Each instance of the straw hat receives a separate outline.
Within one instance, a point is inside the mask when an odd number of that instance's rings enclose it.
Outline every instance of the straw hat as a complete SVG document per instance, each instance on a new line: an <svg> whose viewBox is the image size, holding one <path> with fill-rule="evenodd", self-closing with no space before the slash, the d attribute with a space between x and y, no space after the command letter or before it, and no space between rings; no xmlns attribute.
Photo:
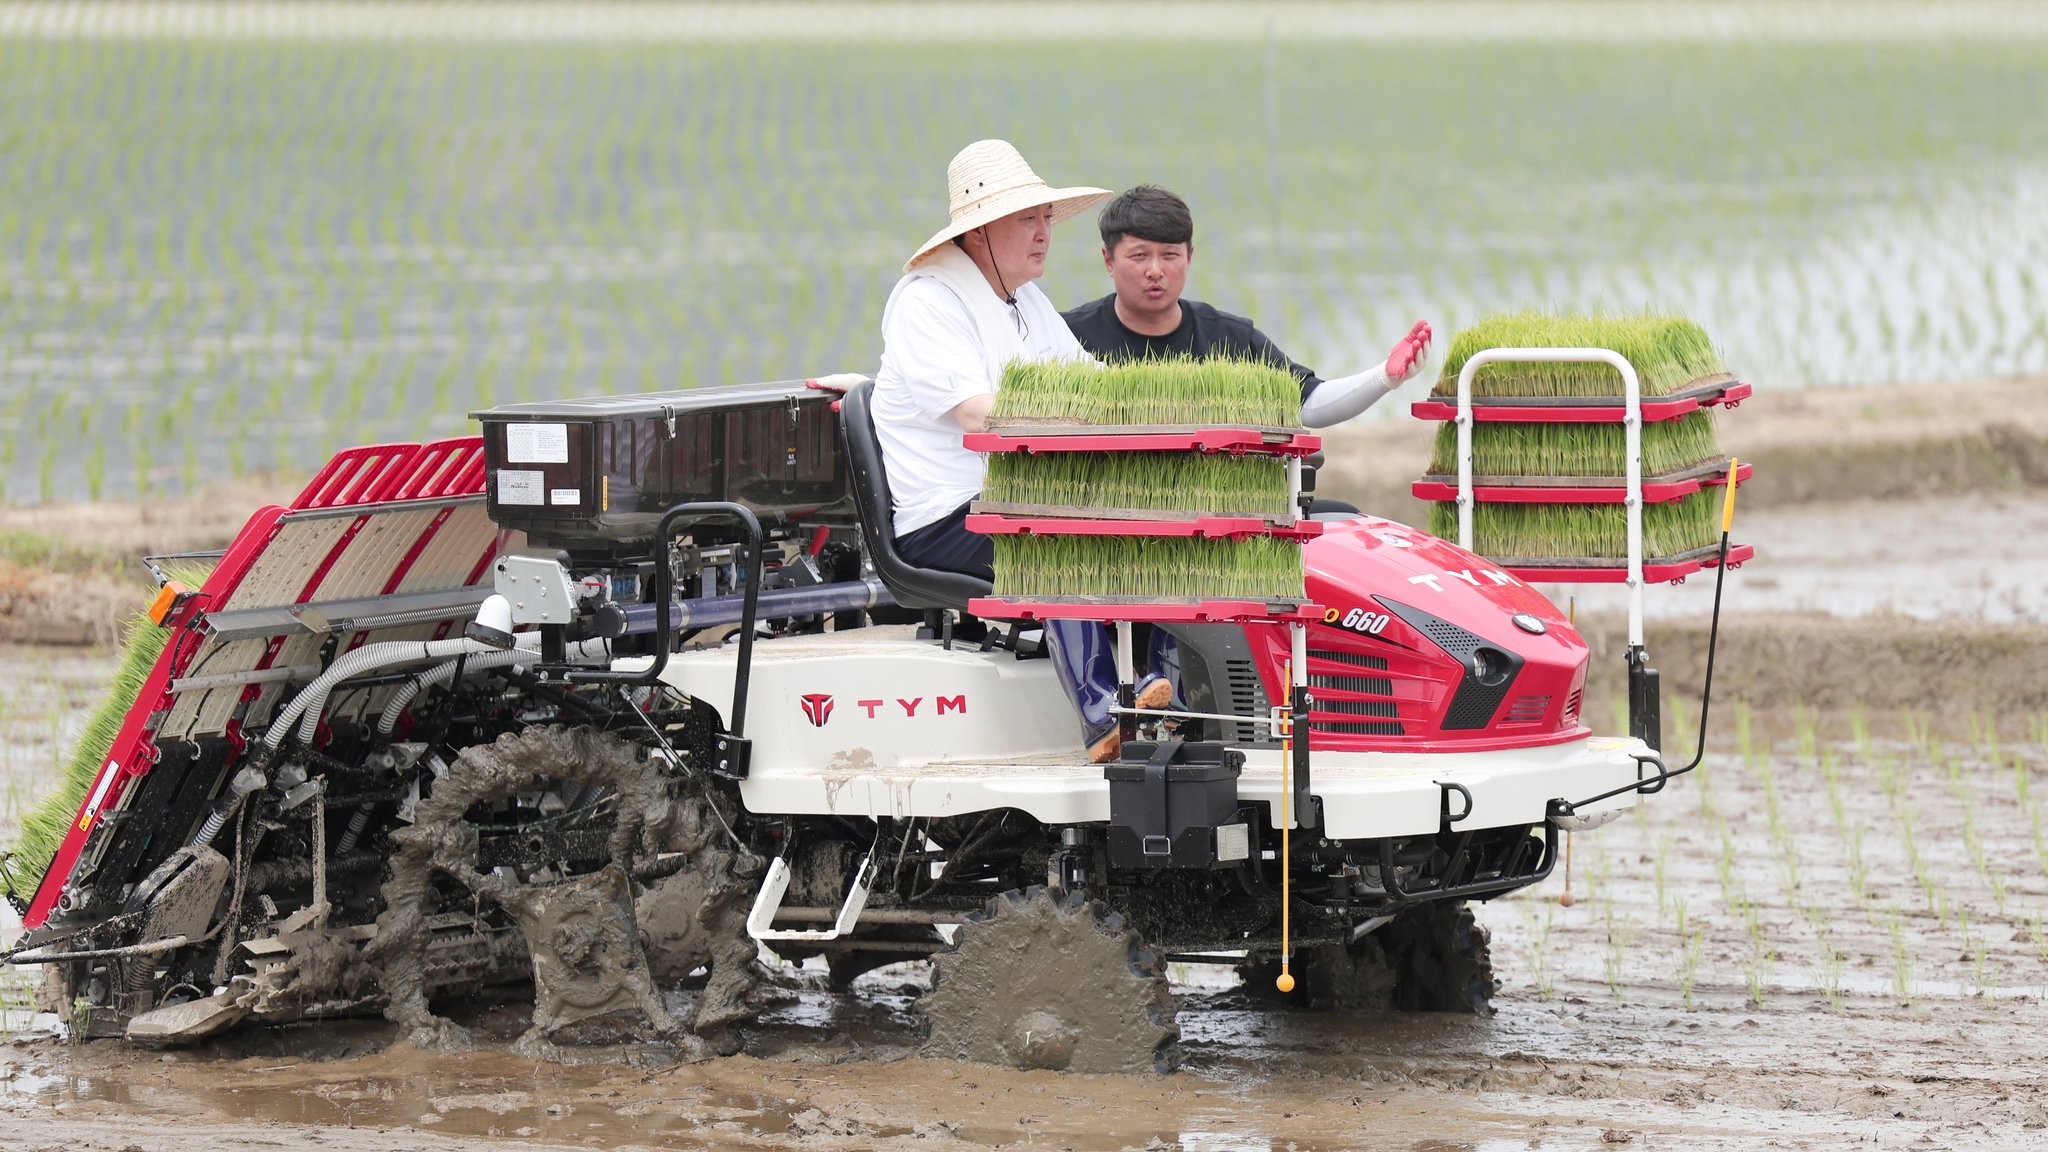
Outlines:
<svg viewBox="0 0 2048 1152"><path fill-rule="evenodd" d="M1032 170L1015 147L1004 140L979 140L962 149L950 162L947 174L951 223L922 245L903 267L908 272L944 244L979 227L1025 209L1050 204L1054 224L1078 214L1114 194L1107 189L1084 187L1051 188Z"/></svg>

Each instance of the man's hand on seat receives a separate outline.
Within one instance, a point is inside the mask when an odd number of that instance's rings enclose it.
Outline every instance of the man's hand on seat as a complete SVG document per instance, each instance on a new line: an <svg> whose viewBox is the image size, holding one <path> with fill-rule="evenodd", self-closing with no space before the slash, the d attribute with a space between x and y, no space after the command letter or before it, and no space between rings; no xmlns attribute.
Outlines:
<svg viewBox="0 0 2048 1152"><path fill-rule="evenodd" d="M867 376L857 373L838 373L805 380L806 388L834 393L842 396L853 387L868 380ZM840 401L836 400L831 403L832 411L840 411Z"/></svg>
<svg viewBox="0 0 2048 1152"><path fill-rule="evenodd" d="M1412 378L1428 357L1432 335L1430 327L1426 321L1418 321L1407 335L1396 344L1386 360L1386 372L1389 383L1396 385Z"/></svg>

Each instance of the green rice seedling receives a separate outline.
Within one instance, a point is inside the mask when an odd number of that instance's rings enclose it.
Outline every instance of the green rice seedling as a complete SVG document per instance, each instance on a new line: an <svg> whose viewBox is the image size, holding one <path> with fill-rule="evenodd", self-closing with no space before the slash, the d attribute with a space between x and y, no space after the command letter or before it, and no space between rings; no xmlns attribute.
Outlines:
<svg viewBox="0 0 2048 1152"><path fill-rule="evenodd" d="M1183 359L1126 361L1101 369L1093 361L1013 363L1005 369L990 420L1103 425L1171 425L1204 424L1299 427L1301 419L1300 385L1291 373L1261 362L1216 359L1201 361Z"/></svg>
<svg viewBox="0 0 2048 1152"><path fill-rule="evenodd" d="M1525 959L1540 997L1547 1000L1554 995L1554 978L1551 970L1549 948L1557 905L1546 900L1533 903L1523 902L1518 905L1525 927ZM1539 904L1542 910L1540 919L1535 909Z"/></svg>
<svg viewBox="0 0 2048 1152"><path fill-rule="evenodd" d="M997 453L989 455L983 501L1061 507L1245 514L1283 520L1292 518L1286 463L1272 457L1175 452L1063 453Z"/></svg>
<svg viewBox="0 0 2048 1152"><path fill-rule="evenodd" d="M14 845L0 854L0 884L25 898L41 881L44 870L66 837L80 804L113 744L129 708L148 677L170 633L140 618L131 623L125 635L123 658L105 696L89 718L63 767L58 786L33 810L24 815Z"/></svg>
<svg viewBox="0 0 2048 1152"><path fill-rule="evenodd" d="M1689 933L1681 932L1681 947L1679 985L1683 1004L1689 1011L1693 1006L1693 992L1703 954L1705 935L1704 927L1695 929Z"/></svg>
<svg viewBox="0 0 2048 1152"><path fill-rule="evenodd" d="M1677 393L1693 381L1726 372L1724 362L1700 325L1678 316L1646 312L1632 314L1560 315L1524 311L1489 316L1455 334L1433 392L1439 395L1453 395L1464 364L1480 350L1510 347L1602 347L1620 353L1636 370L1644 397ZM1606 364L1496 363L1480 368L1473 379L1475 397L1584 397L1621 395L1620 375Z"/></svg>
<svg viewBox="0 0 2048 1152"><path fill-rule="evenodd" d="M1627 525L1622 505L1478 503L1473 510L1473 551L1499 562L1566 560L1623 562L1627 553ZM1677 501L1647 505L1643 511L1643 545L1645 560L1677 556L1715 545L1719 539L1719 497L1713 491L1705 490ZM1457 508L1454 502L1438 501L1429 506L1429 532L1455 542L1458 528Z"/></svg>
<svg viewBox="0 0 2048 1152"><path fill-rule="evenodd" d="M1824 747L1819 751L1818 762L1822 773L1833 822L1839 833L1846 825L1846 813L1840 785L1838 766L1832 749Z"/></svg>
<svg viewBox="0 0 2048 1152"><path fill-rule="evenodd" d="M130 707L152 671L170 633L139 616L130 622L124 636L124 653L103 698L87 718L83 730L62 763L57 786L36 808L23 816L13 847L0 852L0 886L25 898L41 881L43 872L65 838L78 809L111 748ZM172 574L196 587L204 581L204 568L182 568Z"/></svg>
<svg viewBox="0 0 2048 1152"><path fill-rule="evenodd" d="M1837 1015L1843 1014L1844 1006L1841 988L1841 979L1845 957L1829 942L1823 940L1820 953L1821 985L1823 997L1830 1010Z"/></svg>
<svg viewBox="0 0 2048 1152"><path fill-rule="evenodd" d="M1847 871L1852 893L1859 904L1864 903L1867 896L1868 870L1862 854L1863 831L1860 826L1852 826L1845 830L1844 837L1847 860Z"/></svg>
<svg viewBox="0 0 2048 1152"><path fill-rule="evenodd" d="M1625 429L1620 423L1539 423L1479 422L1472 429L1473 473L1479 477L1567 477L1616 478L1626 474ZM1720 457L1713 414L1702 409L1675 419L1644 424L1641 437L1643 474L1648 477L1684 470ZM1432 474L1453 475L1457 472L1457 427L1451 421L1439 425L1429 467Z"/></svg>
<svg viewBox="0 0 2048 1152"><path fill-rule="evenodd" d="M1188 538L1020 535L993 536L996 594L1016 599L1094 597L1143 600L1220 598L1299 599L1305 595L1299 544L1257 536L1238 541Z"/></svg>
<svg viewBox="0 0 2048 1152"><path fill-rule="evenodd" d="M1607 904L1605 912L1605 939L1606 947L1603 962L1605 978L1612 996L1617 1003L1622 1001L1622 986L1628 949L1634 941L1635 928L1616 924L1611 899Z"/></svg>
<svg viewBox="0 0 2048 1152"><path fill-rule="evenodd" d="M1886 929L1893 948L1893 967L1894 989L1900 1001L1910 1007L1912 1003L1912 965L1903 923L1895 907L1888 910Z"/></svg>

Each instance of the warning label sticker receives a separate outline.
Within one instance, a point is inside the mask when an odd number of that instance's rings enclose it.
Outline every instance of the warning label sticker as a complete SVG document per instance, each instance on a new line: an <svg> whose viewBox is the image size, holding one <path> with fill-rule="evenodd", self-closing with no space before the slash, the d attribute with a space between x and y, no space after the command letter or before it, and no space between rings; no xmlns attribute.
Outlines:
<svg viewBox="0 0 2048 1152"><path fill-rule="evenodd" d="M568 441L566 424L554 423L513 423L506 424L506 461L514 463L566 463L568 459Z"/></svg>
<svg viewBox="0 0 2048 1152"><path fill-rule="evenodd" d="M543 505L545 497L545 474L540 471L502 469L497 472L497 502L501 505Z"/></svg>

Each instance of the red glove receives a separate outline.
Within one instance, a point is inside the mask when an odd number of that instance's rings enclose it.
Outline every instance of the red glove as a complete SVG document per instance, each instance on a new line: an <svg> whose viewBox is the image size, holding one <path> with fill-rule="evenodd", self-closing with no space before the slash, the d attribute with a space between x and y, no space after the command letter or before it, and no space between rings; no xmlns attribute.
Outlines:
<svg viewBox="0 0 2048 1152"><path fill-rule="evenodd" d="M1386 360L1386 371L1389 384L1398 384L1412 377L1428 356L1432 333L1427 321L1418 321L1407 335L1396 344Z"/></svg>

